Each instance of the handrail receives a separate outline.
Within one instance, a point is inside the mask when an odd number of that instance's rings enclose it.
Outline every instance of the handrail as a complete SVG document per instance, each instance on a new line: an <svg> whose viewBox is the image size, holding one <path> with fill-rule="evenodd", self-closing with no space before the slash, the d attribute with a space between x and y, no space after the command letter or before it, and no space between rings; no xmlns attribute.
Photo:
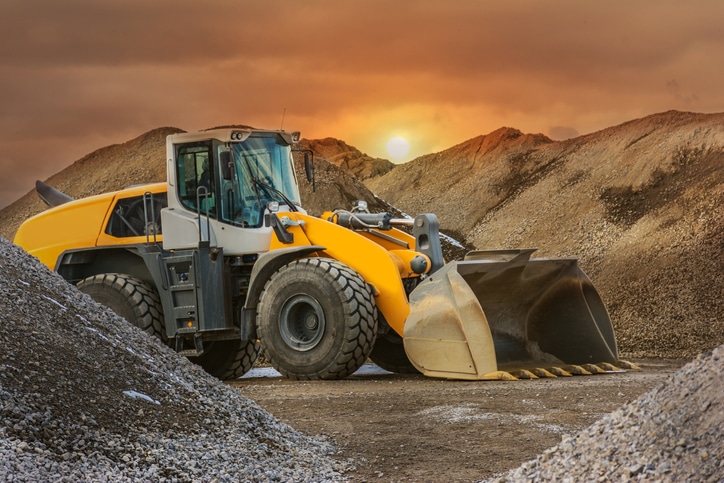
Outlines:
<svg viewBox="0 0 724 483"><path fill-rule="evenodd" d="M158 241L157 237L158 233L155 206L155 198L150 191L146 191L143 195L144 219L145 224L144 231L146 238L146 243L149 244L151 243L149 231L149 217L147 204L150 200L151 221L151 225L153 228L153 244L158 247Z"/></svg>
<svg viewBox="0 0 724 483"><path fill-rule="evenodd" d="M196 194L197 199L196 204L197 217L199 234L199 243L203 242L202 230L201 223L201 200L202 198L207 201L210 199L211 194L207 188L204 185L197 187ZM207 202L205 205L206 227L207 229L207 237L206 241L210 244L210 216L209 203Z"/></svg>

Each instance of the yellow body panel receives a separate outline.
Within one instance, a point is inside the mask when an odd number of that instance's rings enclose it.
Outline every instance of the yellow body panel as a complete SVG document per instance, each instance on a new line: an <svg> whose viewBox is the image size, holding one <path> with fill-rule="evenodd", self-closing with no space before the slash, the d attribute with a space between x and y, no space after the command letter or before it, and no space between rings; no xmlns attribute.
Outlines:
<svg viewBox="0 0 724 483"><path fill-rule="evenodd" d="M13 242L24 249L51 269L55 269L58 258L62 253L68 250L91 247L98 245L109 246L145 242L145 237L120 238L112 237L103 233L116 199L142 195L149 191L156 193L165 191L165 184L161 183L156 185L139 186L116 192L108 193L72 201L49 209L27 220L18 228Z"/></svg>
<svg viewBox="0 0 724 483"><path fill-rule="evenodd" d="M45 211L31 218L21 225L14 238L14 243L24 248L27 252L36 257L49 268L54 269L58 258L64 251L77 248L94 246L114 197L112 193L86 198L55 207Z"/></svg>
<svg viewBox="0 0 724 483"><path fill-rule="evenodd" d="M371 240L351 230L321 219L295 212L296 213L279 213L280 218L287 217L302 223L298 226L289 226L287 230L294 234L294 245L300 246L311 245L320 245L326 247L325 251L321 254L345 263L359 273L365 281L373 286L376 303L388 323L398 334L402 335L406 319L410 311L409 305L396 260L387 249ZM291 246L280 242L272 236L271 250Z"/></svg>

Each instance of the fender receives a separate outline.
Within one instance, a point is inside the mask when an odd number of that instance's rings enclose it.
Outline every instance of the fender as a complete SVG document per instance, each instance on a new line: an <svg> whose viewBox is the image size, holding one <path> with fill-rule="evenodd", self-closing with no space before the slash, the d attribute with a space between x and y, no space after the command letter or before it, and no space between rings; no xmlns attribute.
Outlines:
<svg viewBox="0 0 724 483"><path fill-rule="evenodd" d="M325 247L321 256L326 256L342 262L356 271L372 287L377 307L393 330L402 335L410 309L400 273L393 254L381 245L356 232L325 220L297 212L286 212L278 215L289 232L294 234L295 245L317 246L321 245ZM271 252L278 251L288 246L272 237Z"/></svg>
<svg viewBox="0 0 724 483"><path fill-rule="evenodd" d="M305 246L297 246L272 250L261 255L252 268L249 287L244 305L241 310L241 340L250 340L256 337L256 307L261 293L266 283L272 275L280 268L293 260L303 257L311 253L325 250L325 246L307 245Z"/></svg>

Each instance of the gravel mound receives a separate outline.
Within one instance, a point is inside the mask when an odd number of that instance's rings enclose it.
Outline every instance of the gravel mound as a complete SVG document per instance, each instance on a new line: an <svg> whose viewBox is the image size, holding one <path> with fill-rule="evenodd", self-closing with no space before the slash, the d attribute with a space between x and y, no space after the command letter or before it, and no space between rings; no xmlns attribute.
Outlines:
<svg viewBox="0 0 724 483"><path fill-rule="evenodd" d="M536 459L528 462L493 481L499 483L538 481L603 482L634 481L678 482L690 481L715 482L724 481L724 396L724 344L692 361L670 377L665 383L603 418L575 436L565 436L560 444L546 451Z"/></svg>
<svg viewBox="0 0 724 483"><path fill-rule="evenodd" d="M336 449L329 441L307 436L282 423L254 403L95 302L6 240L0 237L0 455L0 482L82 481L341 481L352 463L333 459Z"/></svg>

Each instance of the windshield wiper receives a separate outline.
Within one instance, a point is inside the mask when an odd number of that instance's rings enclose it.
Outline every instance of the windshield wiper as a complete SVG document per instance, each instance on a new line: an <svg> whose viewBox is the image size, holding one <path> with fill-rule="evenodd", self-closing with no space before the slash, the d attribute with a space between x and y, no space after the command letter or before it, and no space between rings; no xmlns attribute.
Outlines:
<svg viewBox="0 0 724 483"><path fill-rule="evenodd" d="M267 183L257 178L252 175L252 181L259 186L267 191L271 198L275 194L279 196L282 200L289 208L290 210L294 212L298 211L298 209L293 201L290 200L282 191Z"/></svg>

